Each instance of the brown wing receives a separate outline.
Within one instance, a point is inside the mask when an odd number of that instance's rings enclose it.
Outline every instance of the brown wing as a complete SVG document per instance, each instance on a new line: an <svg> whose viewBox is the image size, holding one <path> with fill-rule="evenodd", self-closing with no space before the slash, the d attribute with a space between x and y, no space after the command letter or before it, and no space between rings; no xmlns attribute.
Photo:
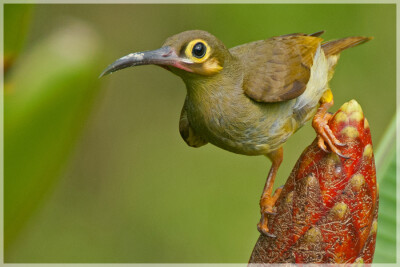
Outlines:
<svg viewBox="0 0 400 267"><path fill-rule="evenodd" d="M189 146L194 147L199 147L204 145L209 143L199 136L195 134L194 130L191 127L188 120L187 115L185 104L182 109L179 124L179 131L183 139Z"/></svg>
<svg viewBox="0 0 400 267"><path fill-rule="evenodd" d="M278 102L293 99L303 93L310 77L310 70L313 63L313 58L316 51L322 40L319 36L323 32L319 32L311 35L297 34L293 34L275 37L266 40L258 41L232 48L230 52L242 61L245 72L243 87L245 94L257 102Z"/></svg>

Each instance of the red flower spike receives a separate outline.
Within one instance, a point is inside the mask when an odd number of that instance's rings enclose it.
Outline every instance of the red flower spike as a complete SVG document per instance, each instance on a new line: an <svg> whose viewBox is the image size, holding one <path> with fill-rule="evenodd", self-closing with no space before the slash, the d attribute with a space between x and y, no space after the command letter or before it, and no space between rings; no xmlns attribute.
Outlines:
<svg viewBox="0 0 400 267"><path fill-rule="evenodd" d="M343 105L329 122L329 126L339 141L347 145L341 148L342 154L351 157L348 159L342 158L333 153L326 153L319 148L316 140L305 150L296 164L285 185L276 203L277 213L268 216L269 231L277 237L260 236L254 248L249 263L372 263L377 229L378 196L374 158L369 126L360 106L354 99Z"/></svg>

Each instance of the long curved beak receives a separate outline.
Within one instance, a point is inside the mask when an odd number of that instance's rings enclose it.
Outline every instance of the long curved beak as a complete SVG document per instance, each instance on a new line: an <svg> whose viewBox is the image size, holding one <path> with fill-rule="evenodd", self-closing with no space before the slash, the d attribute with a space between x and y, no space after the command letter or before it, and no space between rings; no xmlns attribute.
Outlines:
<svg viewBox="0 0 400 267"><path fill-rule="evenodd" d="M184 64L192 62L186 62L185 59L181 59L171 47L166 46L156 50L132 53L121 58L117 60L106 68L100 75L99 78L125 68L134 66L154 64L154 65L167 66L171 66L176 67L182 69L186 71L192 72L193 71Z"/></svg>

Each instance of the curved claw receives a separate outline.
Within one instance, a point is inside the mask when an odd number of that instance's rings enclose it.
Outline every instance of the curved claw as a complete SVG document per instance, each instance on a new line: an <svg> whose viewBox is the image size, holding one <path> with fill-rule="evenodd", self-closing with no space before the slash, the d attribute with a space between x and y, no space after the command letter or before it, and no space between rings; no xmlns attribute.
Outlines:
<svg viewBox="0 0 400 267"><path fill-rule="evenodd" d="M325 144L325 141L331 150L331 151L335 153L342 158L346 159L350 159L350 157L342 154L338 148L335 146L343 147L347 146L347 144L339 142L327 124L326 124L322 126L320 125L316 125L319 126L316 130L318 135L318 145L320 149L327 153L329 153Z"/></svg>
<svg viewBox="0 0 400 267"><path fill-rule="evenodd" d="M275 235L271 233L270 233L268 229L264 229L261 225L260 222L257 226L258 231L263 235L266 236L274 238L276 238L276 235Z"/></svg>
<svg viewBox="0 0 400 267"><path fill-rule="evenodd" d="M276 209L274 206L284 186L280 186L280 187L276 189L273 195L274 196L267 195L261 198L260 202L261 210L261 217L260 221L257 225L257 228L260 233L266 236L273 237L277 237L269 232L268 223L268 219L269 219L267 215L277 215Z"/></svg>
<svg viewBox="0 0 400 267"><path fill-rule="evenodd" d="M276 238L276 235L273 234L269 232L264 233L263 231L262 234L264 234L264 235L272 238Z"/></svg>
<svg viewBox="0 0 400 267"><path fill-rule="evenodd" d="M320 136L318 136L318 147L326 153L330 153L329 152L327 149L325 143L324 145L324 141L322 137Z"/></svg>
<svg viewBox="0 0 400 267"><path fill-rule="evenodd" d="M336 146L345 147L348 145L344 143L335 143Z"/></svg>
<svg viewBox="0 0 400 267"><path fill-rule="evenodd" d="M339 152L338 154L336 151L336 154L342 158L346 159L350 159L352 157L344 155Z"/></svg>
<svg viewBox="0 0 400 267"><path fill-rule="evenodd" d="M312 123L313 127L317 133L318 137L318 145L324 152L328 153L327 146L334 153L335 153L342 158L349 159L350 157L343 155L337 147L345 147L346 145L345 143L341 143L333 133L328 124L328 120L333 116L325 111L333 104L333 100L332 102L322 104L317 113L314 117Z"/></svg>

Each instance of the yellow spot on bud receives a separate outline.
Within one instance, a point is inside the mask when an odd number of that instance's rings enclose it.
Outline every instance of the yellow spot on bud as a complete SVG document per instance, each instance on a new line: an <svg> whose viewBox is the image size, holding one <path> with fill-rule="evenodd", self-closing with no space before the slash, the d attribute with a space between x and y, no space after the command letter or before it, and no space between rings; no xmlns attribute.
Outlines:
<svg viewBox="0 0 400 267"><path fill-rule="evenodd" d="M313 243L320 242L322 240L322 236L320 230L316 227L314 227L310 229L305 233L305 241L308 243Z"/></svg>
<svg viewBox="0 0 400 267"><path fill-rule="evenodd" d="M334 118L335 122L339 123L342 122L348 121L348 116L343 112L341 111L337 113Z"/></svg>
<svg viewBox="0 0 400 267"><path fill-rule="evenodd" d="M362 113L362 109L361 107L356 100L355 101L354 99L348 102L347 102L341 106L340 110L344 111L345 113L350 114L354 112L358 112Z"/></svg>
<svg viewBox="0 0 400 267"><path fill-rule="evenodd" d="M350 116L350 120L355 120L356 122L360 122L364 117L362 112L353 112Z"/></svg>
<svg viewBox="0 0 400 267"><path fill-rule="evenodd" d="M359 136L359 134L356 128L352 126L347 126L343 129L342 129L341 133L351 138L355 138Z"/></svg>
<svg viewBox="0 0 400 267"><path fill-rule="evenodd" d="M365 146L363 154L364 157L370 157L372 156L373 148L372 150L372 146L373 145L369 144Z"/></svg>
<svg viewBox="0 0 400 267"><path fill-rule="evenodd" d="M364 129L368 129L369 128L369 124L366 118L364 118Z"/></svg>
<svg viewBox="0 0 400 267"><path fill-rule="evenodd" d="M362 257L358 257L355 261L355 263L359 263L363 264L364 262L363 258Z"/></svg>
<svg viewBox="0 0 400 267"><path fill-rule="evenodd" d="M293 201L293 193L294 195L293 191L289 193L288 193L286 198L286 202L287 204L291 204Z"/></svg>
<svg viewBox="0 0 400 267"><path fill-rule="evenodd" d="M362 185L365 183L365 179L363 175L361 174L356 174L351 178L350 182L353 188L353 189L357 190L357 191L361 189Z"/></svg>
<svg viewBox="0 0 400 267"><path fill-rule="evenodd" d="M345 103L341 106L339 110L343 111L347 111L348 106L348 102Z"/></svg>
<svg viewBox="0 0 400 267"><path fill-rule="evenodd" d="M343 219L347 213L348 207L345 203L341 202L336 204L335 204L331 211L332 215L333 215L338 219Z"/></svg>
<svg viewBox="0 0 400 267"><path fill-rule="evenodd" d="M318 182L315 176L311 174L311 175L308 176L306 182L307 185L309 186L313 186L318 185Z"/></svg>
<svg viewBox="0 0 400 267"><path fill-rule="evenodd" d="M378 225L377 220L375 219L372 224L371 227L370 235L376 234L377 233L377 229Z"/></svg>

